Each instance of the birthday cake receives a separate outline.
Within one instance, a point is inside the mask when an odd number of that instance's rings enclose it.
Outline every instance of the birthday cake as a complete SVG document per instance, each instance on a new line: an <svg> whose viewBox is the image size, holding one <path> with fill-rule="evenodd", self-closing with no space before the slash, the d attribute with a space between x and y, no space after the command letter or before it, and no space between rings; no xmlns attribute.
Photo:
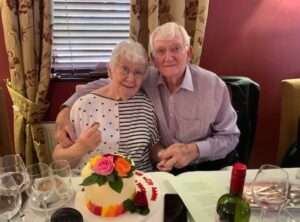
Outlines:
<svg viewBox="0 0 300 222"><path fill-rule="evenodd" d="M84 192L86 207L94 214L105 217L115 217L122 214L128 210L132 212L141 212L138 208L141 206L135 206L135 201L139 195L138 202L142 199L146 198L145 194L141 194L140 192L136 193L135 176L135 167L133 161L125 157L111 154L107 154L103 155L99 155L92 157L82 170L80 175L84 178L82 184L84 187ZM149 213L147 198L142 205L142 214L146 214Z"/></svg>

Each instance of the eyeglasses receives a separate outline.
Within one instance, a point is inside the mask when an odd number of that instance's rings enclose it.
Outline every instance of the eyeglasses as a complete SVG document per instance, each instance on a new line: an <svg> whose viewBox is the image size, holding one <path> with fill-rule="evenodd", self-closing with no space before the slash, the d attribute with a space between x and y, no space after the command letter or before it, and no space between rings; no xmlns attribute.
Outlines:
<svg viewBox="0 0 300 222"><path fill-rule="evenodd" d="M121 70L122 75L127 76L125 77L129 76L130 73L132 73L135 78L138 79L143 79L145 77L146 73L144 69L143 70L135 69L131 70L127 65L122 65L117 67Z"/></svg>
<svg viewBox="0 0 300 222"><path fill-rule="evenodd" d="M168 50L171 54L172 54L176 55L182 52L182 51L184 47L183 47L180 45L174 45L169 48L159 48L154 50L155 55L157 55L161 57L165 56Z"/></svg>

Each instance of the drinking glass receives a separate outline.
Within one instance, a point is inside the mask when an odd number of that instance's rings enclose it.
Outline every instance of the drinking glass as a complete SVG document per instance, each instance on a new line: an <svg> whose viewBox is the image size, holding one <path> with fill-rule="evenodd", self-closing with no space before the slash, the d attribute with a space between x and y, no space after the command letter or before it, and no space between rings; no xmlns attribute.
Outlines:
<svg viewBox="0 0 300 222"><path fill-rule="evenodd" d="M29 178L26 167L20 155L16 154L17 155L12 154L11 155L7 155L0 157L0 174L11 174L14 179L19 187L21 192L23 192L29 184Z"/></svg>
<svg viewBox="0 0 300 222"><path fill-rule="evenodd" d="M279 212L276 219L276 222L300 222L300 219L299 218L295 218L285 207L282 207Z"/></svg>
<svg viewBox="0 0 300 222"><path fill-rule="evenodd" d="M22 200L21 199L21 194L19 188L11 174L5 174L7 173L3 174L0 174L0 221L8 221L19 212Z"/></svg>
<svg viewBox="0 0 300 222"><path fill-rule="evenodd" d="M48 205L52 202L55 197L54 192L55 188L55 183L53 178L51 175L48 165L47 165L43 163L37 163L27 167L27 170L29 175L30 181L30 185L26 190L26 192L30 200L29 200L32 208L39 208L43 209L46 213L46 216L45 221L50 221Z"/></svg>
<svg viewBox="0 0 300 222"><path fill-rule="evenodd" d="M289 186L289 177L287 172L283 169L277 166L266 164L261 166L256 175L252 184L252 193L254 201L257 204L261 207L261 221L274 221L279 211L287 201L287 198Z"/></svg>
<svg viewBox="0 0 300 222"><path fill-rule="evenodd" d="M66 206L72 197L74 192L73 189L71 177L71 172L69 162L65 160L56 160L51 163L49 167L50 169L51 175L52 175L54 179L56 184L55 189L55 191L58 195L63 201L65 206Z"/></svg>

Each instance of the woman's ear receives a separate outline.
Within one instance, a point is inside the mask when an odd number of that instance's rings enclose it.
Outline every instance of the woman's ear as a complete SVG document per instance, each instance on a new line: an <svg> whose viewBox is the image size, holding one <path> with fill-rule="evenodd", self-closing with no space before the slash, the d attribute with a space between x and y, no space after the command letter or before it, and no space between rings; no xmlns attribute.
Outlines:
<svg viewBox="0 0 300 222"><path fill-rule="evenodd" d="M110 65L111 64L107 64L108 77L111 79L112 79L111 72L112 74L112 69Z"/></svg>

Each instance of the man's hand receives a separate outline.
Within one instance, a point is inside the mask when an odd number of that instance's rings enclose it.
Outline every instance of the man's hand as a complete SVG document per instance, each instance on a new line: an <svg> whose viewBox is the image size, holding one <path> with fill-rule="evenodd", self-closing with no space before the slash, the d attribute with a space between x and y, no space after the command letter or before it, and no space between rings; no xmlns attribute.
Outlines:
<svg viewBox="0 0 300 222"><path fill-rule="evenodd" d="M171 171L173 167L178 168L182 168L186 166L191 162L196 159L199 158L199 150L196 144L195 143L185 144L181 143L177 143L170 146L166 149L160 152L159 156L161 160L157 165L157 168L162 171Z"/></svg>
<svg viewBox="0 0 300 222"><path fill-rule="evenodd" d="M85 153L92 151L101 143L102 135L99 129L100 124L99 123L95 123L90 127L86 129L86 130L81 133L76 141L77 144L78 142L78 146Z"/></svg>
<svg viewBox="0 0 300 222"><path fill-rule="evenodd" d="M62 147L68 147L74 143L77 137L76 136L75 131L72 124L70 120L70 107L65 107L65 108L61 110L57 116L56 121L56 125L55 138Z"/></svg>

